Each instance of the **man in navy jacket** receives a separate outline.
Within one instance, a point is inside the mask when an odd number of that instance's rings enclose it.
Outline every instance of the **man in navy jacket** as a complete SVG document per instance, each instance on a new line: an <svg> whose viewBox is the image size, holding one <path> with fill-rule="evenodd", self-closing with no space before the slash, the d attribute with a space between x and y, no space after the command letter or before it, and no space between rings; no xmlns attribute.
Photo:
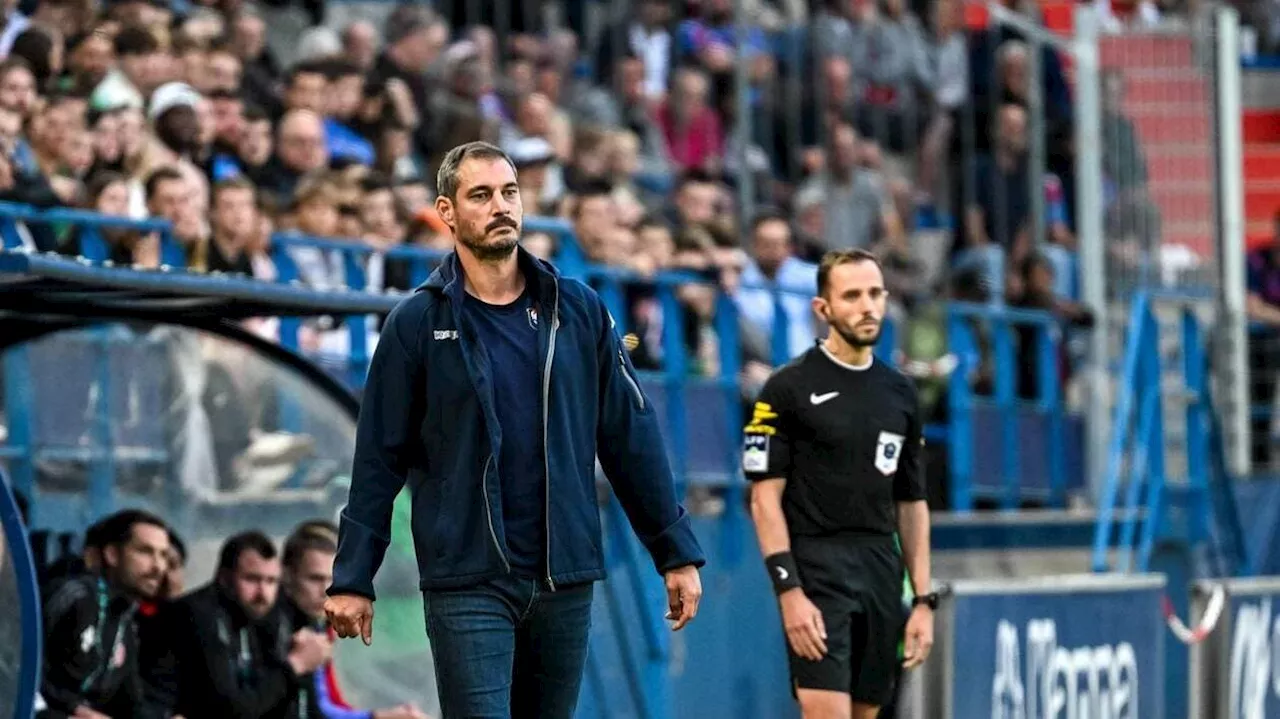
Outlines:
<svg viewBox="0 0 1280 719"><path fill-rule="evenodd" d="M576 703L586 656L593 582L605 576L595 478L596 454L633 527L665 580L673 629L683 628L697 613L703 555L677 496L657 419L603 303L593 291L518 248L523 210L514 165L501 150L483 142L452 149L439 167L437 210L454 235L456 249L422 286L388 315L370 368L359 419L349 500L341 518L339 544L326 612L338 635L372 641L373 579L389 544L393 501L407 483L412 499L412 528L444 717L527 717L570 719Z"/></svg>

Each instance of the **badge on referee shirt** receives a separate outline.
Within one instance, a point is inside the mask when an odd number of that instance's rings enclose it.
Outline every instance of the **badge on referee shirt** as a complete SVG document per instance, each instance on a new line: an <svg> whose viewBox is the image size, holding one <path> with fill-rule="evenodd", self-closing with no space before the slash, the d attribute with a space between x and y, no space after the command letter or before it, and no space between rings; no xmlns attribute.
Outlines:
<svg viewBox="0 0 1280 719"><path fill-rule="evenodd" d="M764 434L755 434L749 433L744 435L744 443L742 463L742 467L745 472L764 472L768 471L769 436Z"/></svg>
<svg viewBox="0 0 1280 719"><path fill-rule="evenodd" d="M875 468L888 477L896 472L905 437L901 435L881 430L878 437L875 460Z"/></svg>

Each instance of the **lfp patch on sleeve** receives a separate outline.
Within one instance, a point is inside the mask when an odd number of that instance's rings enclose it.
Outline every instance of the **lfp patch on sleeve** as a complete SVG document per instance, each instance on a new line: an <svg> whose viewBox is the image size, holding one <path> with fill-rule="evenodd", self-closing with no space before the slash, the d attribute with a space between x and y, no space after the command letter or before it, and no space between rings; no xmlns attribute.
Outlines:
<svg viewBox="0 0 1280 719"><path fill-rule="evenodd" d="M770 437L766 434L749 434L744 435L744 443L742 465L744 472L768 472L769 447Z"/></svg>

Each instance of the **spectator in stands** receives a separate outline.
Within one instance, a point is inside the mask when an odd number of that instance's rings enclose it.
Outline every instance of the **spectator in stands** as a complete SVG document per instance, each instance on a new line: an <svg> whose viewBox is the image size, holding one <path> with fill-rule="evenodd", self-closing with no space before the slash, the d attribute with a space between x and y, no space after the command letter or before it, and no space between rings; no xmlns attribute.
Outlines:
<svg viewBox="0 0 1280 719"><path fill-rule="evenodd" d="M673 6L663 0L640 0L633 13L608 25L601 33L595 54L595 69L597 83L607 86L615 81L619 59L636 58L642 69L642 81L640 85L645 99L656 104L666 97L675 48L669 28Z"/></svg>
<svg viewBox="0 0 1280 719"><path fill-rule="evenodd" d="M207 269L211 272L233 273L253 277L254 273L248 249L259 229L256 190L250 182L242 177L224 181L214 186L212 202L212 234L207 257Z"/></svg>
<svg viewBox="0 0 1280 719"><path fill-rule="evenodd" d="M17 58L9 58L0 63L0 108L18 113L24 122L29 119L36 108L39 96L37 92L34 75L25 61Z"/></svg>
<svg viewBox="0 0 1280 719"><path fill-rule="evenodd" d="M795 257L791 226L786 216L775 210L763 210L753 219L751 232L752 242L752 258L741 277L742 287L734 294L734 299L745 320L764 336L783 337L788 358L797 356L811 347L816 336L815 316L810 306L817 282L817 266ZM783 307L784 320L776 316L776 308Z"/></svg>
<svg viewBox="0 0 1280 719"><path fill-rule="evenodd" d="M155 36L143 27L128 24L116 34L114 44L117 64L94 90L90 100L91 105L100 109L109 109L122 106L143 108L145 98L161 84L161 69L166 65L161 47Z"/></svg>
<svg viewBox="0 0 1280 719"><path fill-rule="evenodd" d="M378 40L377 31L371 23L364 21L357 21L348 25L341 34L342 50L344 56L363 71L367 72L372 69L378 50Z"/></svg>
<svg viewBox="0 0 1280 719"><path fill-rule="evenodd" d="M186 586L185 571L188 558L188 551L185 543L170 527L169 532L170 545L164 582L159 595L162 599L171 601L177 599L184 594Z"/></svg>
<svg viewBox="0 0 1280 719"><path fill-rule="evenodd" d="M931 91L936 80L929 59L930 49L918 18L906 8L905 0L882 0L880 13L872 18L868 40L869 62L854 66L855 72L866 82L858 112L858 129L866 136L876 139L880 145L899 153L914 148L922 130L922 112L919 90Z"/></svg>
<svg viewBox="0 0 1280 719"><path fill-rule="evenodd" d="M241 10L231 22L230 44L241 63L243 70L241 89L247 103L274 113L279 107L276 87L281 77L280 65L265 42L266 29L264 20L252 11Z"/></svg>
<svg viewBox="0 0 1280 719"><path fill-rule="evenodd" d="M869 248L878 233L881 220L881 213L888 199L882 174L871 163L877 151L874 144L860 138L852 124L842 121L835 126L832 133L829 166L826 172L807 181L802 189L821 190L826 214L824 221L823 251L850 248Z"/></svg>
<svg viewBox="0 0 1280 719"><path fill-rule="evenodd" d="M1280 364L1280 269L1280 211L1275 216L1275 236L1270 244L1251 251L1246 259L1247 285L1246 310L1250 321L1256 325L1251 332L1249 345L1251 404L1268 409L1267 414L1257 416L1251 421L1252 459L1256 468L1268 469L1276 456L1276 434L1273 430L1277 390L1280 385L1277 368Z"/></svg>
<svg viewBox="0 0 1280 719"><path fill-rule="evenodd" d="M103 229L99 231L99 240L106 244L90 251L80 228L76 226L62 242L59 251L70 256L85 256L94 259L107 259L120 266L155 267L159 265L159 238L153 234L146 235L127 229ZM100 171L92 176L86 188L86 209L109 216L124 217L128 216L128 180L122 175L109 171Z"/></svg>
<svg viewBox="0 0 1280 719"><path fill-rule="evenodd" d="M365 96L365 77L359 66L347 61L334 60L325 64L328 86L325 108L325 133L330 156L333 162L347 164L372 165L375 159L375 149L370 139L357 130L358 112Z"/></svg>
<svg viewBox="0 0 1280 719"><path fill-rule="evenodd" d="M298 110L310 112L323 117L326 111L327 101L326 97L329 90L329 84L324 67L321 63L313 61L296 65L290 71L283 95L283 112Z"/></svg>
<svg viewBox="0 0 1280 719"><path fill-rule="evenodd" d="M912 211L910 184L900 177L890 182L890 193L893 199L892 206L884 210L878 239L873 248L880 260L886 289L888 293L888 313L894 320L901 321L922 301L927 300L930 288L926 285L925 266L913 247L911 232L914 222Z"/></svg>
<svg viewBox="0 0 1280 719"><path fill-rule="evenodd" d="M960 113L969 99L970 87L968 50L963 23L964 5L958 0L939 0L935 6L934 24L935 36L931 56L934 74L932 115L927 123L921 150L919 174L919 198L922 204L932 204L952 148L952 139L959 122L967 121Z"/></svg>
<svg viewBox="0 0 1280 719"><path fill-rule="evenodd" d="M123 510L101 523L101 569L65 580L49 598L44 607L44 663L40 693L48 707L40 717L88 716L133 717L142 715L143 691L138 662L139 645L134 616L137 601L155 599L163 586L170 547L169 532L161 519L140 510Z"/></svg>
<svg viewBox="0 0 1280 719"><path fill-rule="evenodd" d="M975 202L966 209L964 229L966 240L965 249L975 251L957 262L982 262L992 269L992 277L1003 277L1002 270L994 265L1007 262L1018 266L1032 249L1035 239L1031 235L1031 217L1030 173L1027 150L1027 115L1023 108L1014 104L1005 104L998 115L993 154L977 156L973 170ZM1055 175L1046 172L1043 177L1044 185L1047 238L1064 249L1073 246L1075 242L1067 228L1067 217L1061 182Z"/></svg>
<svg viewBox="0 0 1280 719"><path fill-rule="evenodd" d="M261 186L267 180L272 169L270 162L274 154L272 125L270 119L262 109L248 106L243 113L243 120L240 131L232 147L215 157L211 167L212 180L216 182L242 174L257 186Z"/></svg>
<svg viewBox="0 0 1280 719"><path fill-rule="evenodd" d="M409 91L415 108L428 108L436 86L426 73L439 55L447 37L448 29L431 10L418 6L401 5L388 16L383 33L384 49L375 62L372 74L373 83L385 86L391 80L399 80ZM441 148L429 134L430 127L424 122L415 135L416 150L424 156L429 157Z"/></svg>
<svg viewBox="0 0 1280 719"><path fill-rule="evenodd" d="M166 709L187 719L297 717L299 693L332 653L329 638L308 628L284 633L270 615L276 603L281 570L280 558L269 537L253 530L228 539L220 552L216 580L179 600L162 614L167 642L163 659L148 672Z"/></svg>
<svg viewBox="0 0 1280 719"><path fill-rule="evenodd" d="M1068 326L1089 327L1093 325L1093 317L1087 308L1063 297L1056 289L1056 265L1043 253L1033 252L1024 259L1019 266L1018 281L1014 283L1015 293L1009 298L1012 305L1031 310L1048 311ZM1019 341L1018 390L1020 398L1036 400L1042 399L1040 364L1045 359L1040 356L1042 348L1040 341L1042 330L1036 326L1020 325L1016 329ZM1065 345L1059 348L1060 355L1049 359L1065 382L1068 368L1068 357Z"/></svg>
<svg viewBox="0 0 1280 719"><path fill-rule="evenodd" d="M259 189L269 194L279 206L287 205L303 176L328 167L329 159L321 116L307 110L291 110L283 116L278 126L275 153L259 177Z"/></svg>
<svg viewBox="0 0 1280 719"><path fill-rule="evenodd" d="M687 170L697 169L715 173L722 165L725 140L721 122L711 104L711 88L707 74L697 67L686 66L677 70L672 82L672 93L658 112L658 121L665 139L667 153L677 167Z"/></svg>
<svg viewBox="0 0 1280 719"><path fill-rule="evenodd" d="M325 592L332 581L332 568L337 546L336 532L324 524L308 523L298 527L286 541L283 550L282 592L277 613L284 632L290 634L307 629L320 633L327 633L324 608ZM310 682L304 683L300 690L305 697L306 712L292 715L309 719L426 719L426 715L413 703L374 711L353 710L336 702L330 692L328 663L314 672Z"/></svg>

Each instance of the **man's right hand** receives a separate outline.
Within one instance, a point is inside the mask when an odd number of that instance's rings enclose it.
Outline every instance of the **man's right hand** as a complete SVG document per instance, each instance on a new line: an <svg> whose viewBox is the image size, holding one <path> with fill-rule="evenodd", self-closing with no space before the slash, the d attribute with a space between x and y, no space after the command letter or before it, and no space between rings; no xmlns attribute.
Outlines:
<svg viewBox="0 0 1280 719"><path fill-rule="evenodd" d="M294 633L292 645L288 658L296 674L300 676L315 671L332 657L332 642L324 635L305 628Z"/></svg>
<svg viewBox="0 0 1280 719"><path fill-rule="evenodd" d="M365 597L354 595L335 595L326 600L324 608L328 622L340 638L349 638L360 636L367 647L372 644L373 602Z"/></svg>
<svg viewBox="0 0 1280 719"><path fill-rule="evenodd" d="M781 594L779 598L784 627L791 647L798 655L812 661L820 661L827 652L826 641L827 636L821 612L807 597L801 588L793 588Z"/></svg>

